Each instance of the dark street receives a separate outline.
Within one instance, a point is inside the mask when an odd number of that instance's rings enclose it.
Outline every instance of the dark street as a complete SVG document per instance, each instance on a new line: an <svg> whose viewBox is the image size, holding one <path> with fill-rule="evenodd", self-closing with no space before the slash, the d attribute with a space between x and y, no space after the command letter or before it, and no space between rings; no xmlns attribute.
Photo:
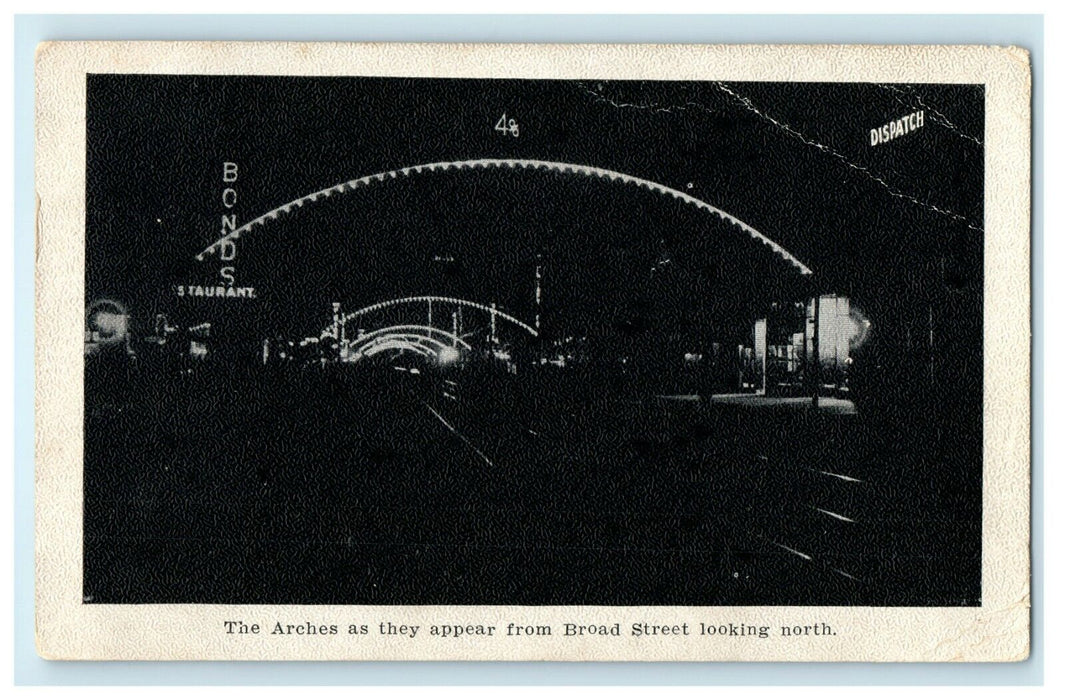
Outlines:
<svg viewBox="0 0 1065 700"><path fill-rule="evenodd" d="M921 421L872 430L869 417L793 402L737 404L694 395L662 397L640 388L602 387L591 381L518 379L497 373L414 373L402 361L395 366L222 377L190 375L179 383L131 383L86 416L85 596L91 602L331 603L402 604L979 605L979 550L957 546L979 540L979 460L967 480L952 469L948 479L934 464L947 446Z"/></svg>

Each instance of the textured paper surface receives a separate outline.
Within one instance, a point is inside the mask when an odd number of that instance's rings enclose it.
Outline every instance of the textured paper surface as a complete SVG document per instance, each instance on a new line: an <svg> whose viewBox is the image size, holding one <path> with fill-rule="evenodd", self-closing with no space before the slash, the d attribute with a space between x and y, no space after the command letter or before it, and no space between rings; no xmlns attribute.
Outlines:
<svg viewBox="0 0 1065 700"><path fill-rule="evenodd" d="M36 619L38 653L52 659L429 659L504 660L1013 661L1027 658L1029 646L1029 316L1030 70L1024 50L994 47L398 45L238 43L114 43L48 43L38 48L36 126L36 456ZM85 86L88 73L206 74L864 82L887 83L973 83L986 85L983 598L979 608L760 607L697 608L611 607L85 605L82 601L82 475L85 176ZM665 637L485 638L435 639L423 634L413 639L347 635L302 637L222 634L222 620L339 625L393 621L398 624L505 624L619 623L624 631L634 622L793 625L828 624L839 633L834 637L770 638Z"/></svg>

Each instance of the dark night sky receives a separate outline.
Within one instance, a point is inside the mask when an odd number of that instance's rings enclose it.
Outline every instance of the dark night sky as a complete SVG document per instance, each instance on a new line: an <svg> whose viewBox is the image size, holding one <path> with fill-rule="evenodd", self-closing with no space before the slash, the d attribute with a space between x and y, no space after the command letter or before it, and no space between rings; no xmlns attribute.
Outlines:
<svg viewBox="0 0 1065 700"><path fill-rule="evenodd" d="M872 316L886 317L907 298L939 299L960 292L979 304L982 258L983 86L475 80L152 76L107 75L88 78L87 301L103 295L126 302L138 324L157 311L210 315L208 308L177 310L173 284L217 280L218 263L196 266L193 256L219 236L223 161L239 162L237 224L311 191L376 172L436 161L510 157L561 161L618 170L680 189L723 209L774 239L815 270L821 289L849 295ZM259 318L286 332L310 332L333 296L353 305L378 301L386 294L431 293L438 288L499 300L519 314L528 295L527 268L534 250L551 250L557 303L618 297L618 280L638 277L652 287L650 267L669 258L678 272L660 292L677 298L706 288L708 261L721 251L693 241L694 232L706 232L705 215L634 188L541 173L494 172L423 176L344 196L345 201L305 209L241 241L238 284L254 285L261 292ZM924 107L924 129L871 148L869 130ZM427 260L441 253L456 255L459 269L438 271ZM519 122L518 138L492 128L503 112ZM763 274L740 265L731 276ZM585 312L602 313L588 300Z"/></svg>

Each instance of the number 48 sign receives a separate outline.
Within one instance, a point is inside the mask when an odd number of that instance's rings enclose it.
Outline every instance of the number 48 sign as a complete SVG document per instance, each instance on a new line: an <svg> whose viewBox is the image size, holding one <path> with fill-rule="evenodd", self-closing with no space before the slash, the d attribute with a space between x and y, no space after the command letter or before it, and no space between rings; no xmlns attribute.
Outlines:
<svg viewBox="0 0 1065 700"><path fill-rule="evenodd" d="M514 118L507 120L507 116L504 112L495 125L494 130L503 133L504 135L509 134L515 137L519 137L519 126Z"/></svg>

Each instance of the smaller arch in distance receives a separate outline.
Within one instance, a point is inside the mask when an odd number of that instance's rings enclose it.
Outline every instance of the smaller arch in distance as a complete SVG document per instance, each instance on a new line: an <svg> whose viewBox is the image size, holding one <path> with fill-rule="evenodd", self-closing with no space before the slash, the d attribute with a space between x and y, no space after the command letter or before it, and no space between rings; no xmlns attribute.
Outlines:
<svg viewBox="0 0 1065 700"><path fill-rule="evenodd" d="M358 348L382 338L391 336L413 338L420 338L433 343L442 345L458 345L467 350L472 349L467 341L447 331L432 326L412 324L404 324L378 329L364 334L348 341L348 348ZM441 340L433 334L441 336L446 340Z"/></svg>
<svg viewBox="0 0 1065 700"><path fill-rule="evenodd" d="M371 357L379 353L390 350L411 351L428 358L438 356L438 352L418 343L407 340L391 339L386 342L376 343L357 354L351 362L355 362L364 357Z"/></svg>
<svg viewBox="0 0 1065 700"><path fill-rule="evenodd" d="M477 309L490 314L494 314L521 328L534 337L539 335L536 329L517 318L499 309L475 302L458 298L430 295L422 295L390 300L367 306L345 315L342 320L345 325L349 320L389 307L398 305L437 302L447 304L464 306Z"/></svg>

